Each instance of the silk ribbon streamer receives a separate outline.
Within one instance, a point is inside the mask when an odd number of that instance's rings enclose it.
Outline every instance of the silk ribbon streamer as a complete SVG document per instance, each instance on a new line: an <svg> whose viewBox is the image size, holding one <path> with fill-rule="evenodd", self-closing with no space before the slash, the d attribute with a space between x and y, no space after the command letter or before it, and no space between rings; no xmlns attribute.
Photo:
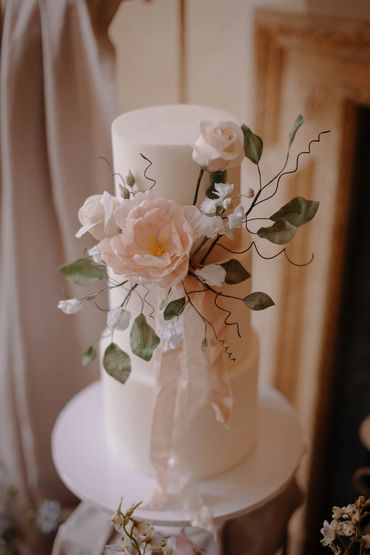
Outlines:
<svg viewBox="0 0 370 555"><path fill-rule="evenodd" d="M224 352L217 340L210 337L209 345L206 351L202 351L201 342L204 332L204 322L197 318L196 309L188 305L182 315L184 333L183 342L175 347L162 344L155 360L156 372L156 388L154 394L154 402L150 453L160 489L155 491L150 502L151 505L163 506L180 497L185 510L189 513L192 525L203 528L215 534L215 528L210 510L202 498L196 481L190 469L186 467L179 453L181 438L179 423L185 418L186 425L190 426L201 409L211 402L215 412L215 418L226 425L231 414L232 400L227 372ZM196 307L203 316L219 328L223 321L218 310L214 311L209 294L201 293ZM208 335L213 334L212 330L208 330Z"/></svg>

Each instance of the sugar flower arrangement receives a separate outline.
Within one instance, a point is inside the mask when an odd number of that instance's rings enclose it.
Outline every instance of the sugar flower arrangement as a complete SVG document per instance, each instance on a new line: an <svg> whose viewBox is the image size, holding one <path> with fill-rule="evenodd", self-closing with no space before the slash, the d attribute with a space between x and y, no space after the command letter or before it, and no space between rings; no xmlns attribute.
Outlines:
<svg viewBox="0 0 370 555"><path fill-rule="evenodd" d="M297 154L294 169L287 170L291 146L303 121L302 116L298 116L289 135L287 154L281 170L264 184L262 180L260 161L263 150L263 140L245 125L239 126L232 122L222 122L215 125L207 121L200 122L200 136L193 146L192 158L200 167L191 205L183 206L174 201L156 196L156 180L147 173L149 168L153 172L152 162L140 154L149 163L144 173L149 185L145 191L140 190L132 171L119 184L120 198L106 192L89 197L77 213L82 226L77 233L77 238L89 233L97 242L84 257L60 268L63 275L73 284L86 285L103 280L107 282L105 287L81 297L61 300L57 306L67 314L75 313L105 290L121 287L123 294L120 305L107 311L107 324L113 339L106 349L103 359L104 369L122 384L126 381L131 371L130 355L122 350L114 341L114 333L130 328L130 346L133 353L148 362L161 341L163 349L176 348L181 342L183 334L182 318L186 310L193 310L204 324L204 337L200 347L204 352L208 347L210 333L230 359L235 360L220 331L194 301L194 294L211 295L215 306L224 313L224 325L235 327L235 332L240 336L238 322L230 322L231 312L219 304L220 299L241 302L247 310L263 310L275 304L267 293L256 291L243 295L233 295L230 287L244 282L252 276L239 258L253 248L262 258L269 259L284 254L289 261L285 247L272 257L262 255L254 240L242 251L232 250L230 241L238 235L249 232L276 245L285 245L294 237L299 227L310 221L316 213L320 203L297 196L277 211L262 218L253 216L254 208L276 195L283 176L296 172L300 157L311 152L311 145L319 140L324 131L309 143L307 150ZM241 164L245 157L257 168L258 185L241 194L236 191L233 184L227 182L227 170ZM153 318L155 311L149 300L148 285L158 287L161 293L160 318ZM129 301L136 295L140 296L142 308L140 314L131 314ZM82 361L85 365L97 355L93 344L83 354ZM226 255L226 260L210 263L209 258L214 249ZM250 224L259 220L269 220L268 224L254 231L250 231ZM209 180L204 198L200 198L201 184L207 175ZM144 313L144 305L150 306L151 314L147 317Z"/></svg>
<svg viewBox="0 0 370 555"><path fill-rule="evenodd" d="M150 522L137 518L134 513L141 503L132 505L126 512L122 512L122 499L112 518L112 526L119 535L118 541L113 544L106 546L106 553L118 552L128 555L200 555L200 553L187 535L184 529L178 534L167 538L156 530Z"/></svg>
<svg viewBox="0 0 370 555"><path fill-rule="evenodd" d="M336 555L364 555L370 553L370 500L361 495L354 503L343 507L334 506L332 510L332 519L330 523L325 520L321 529L322 538L321 543L330 549Z"/></svg>

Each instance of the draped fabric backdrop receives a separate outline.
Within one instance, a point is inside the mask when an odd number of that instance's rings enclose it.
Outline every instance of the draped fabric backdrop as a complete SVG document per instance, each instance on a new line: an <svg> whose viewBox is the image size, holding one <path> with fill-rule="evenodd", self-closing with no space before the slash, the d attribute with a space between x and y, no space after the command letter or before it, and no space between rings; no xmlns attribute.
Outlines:
<svg viewBox="0 0 370 555"><path fill-rule="evenodd" d="M111 187L111 169L97 157L111 158L110 124L116 113L113 49L107 37L107 28L119 4L119 0L1 0L0 34L1 46L0 104L1 122L0 149L1 159L0 202L1 219L0 276L0 457L13 484L34 499L53 498L67 504L71 498L57 477L51 458L50 437L55 419L66 402L80 389L97 376L97 369L81 368L80 353L98 336L103 324L91 306L94 316L87 309L74 316L67 316L57 309L57 300L66 296L64 280L58 276L57 266L80 257L85 245L73 237L79 225L75 213L87 196ZM68 293L74 297L80 291L69 288Z"/></svg>

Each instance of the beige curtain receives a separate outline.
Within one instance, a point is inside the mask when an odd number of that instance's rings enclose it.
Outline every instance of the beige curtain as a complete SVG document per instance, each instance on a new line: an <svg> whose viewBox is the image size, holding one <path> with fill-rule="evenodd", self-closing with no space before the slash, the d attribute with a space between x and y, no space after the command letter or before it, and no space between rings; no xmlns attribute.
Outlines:
<svg viewBox="0 0 370 555"><path fill-rule="evenodd" d="M109 125L116 114L113 51L107 35L107 28L119 4L119 0L1 0L0 32L1 46L0 89L0 159L1 163L0 200L0 456L13 483L36 498L52 498L68 504L71 498L57 477L51 458L50 437L55 418L65 404L74 394L97 376L97 368L81 369L80 354L98 335L103 324L93 309L68 317L56 308L57 301L65 296L63 279L58 276L57 266L79 257L85 245L73 237L78 225L76 213L86 196L110 187L112 182L110 169L98 157L111 158ZM79 290L68 290L73 297Z"/></svg>

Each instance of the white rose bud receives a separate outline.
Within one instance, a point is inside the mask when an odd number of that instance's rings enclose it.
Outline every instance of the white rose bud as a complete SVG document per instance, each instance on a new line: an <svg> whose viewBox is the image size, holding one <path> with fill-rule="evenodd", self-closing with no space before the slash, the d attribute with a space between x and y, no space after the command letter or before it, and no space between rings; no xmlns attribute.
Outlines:
<svg viewBox="0 0 370 555"><path fill-rule="evenodd" d="M243 133L240 126L235 123L230 121L222 122L216 125L209 121L202 121L200 124L200 134L193 147L193 160L201 166L211 172L222 171L232 167L239 166L243 160L244 156L244 142Z"/></svg>
<svg viewBox="0 0 370 555"><path fill-rule="evenodd" d="M131 312L121 307L117 307L110 310L107 315L107 327L112 331L116 330L119 331L123 331L127 329L129 325L131 316Z"/></svg>
<svg viewBox="0 0 370 555"><path fill-rule="evenodd" d="M76 298L71 298L73 299L64 300L60 300L58 303L58 308L67 314L72 314L76 313L81 310L83 303L82 301Z"/></svg>
<svg viewBox="0 0 370 555"><path fill-rule="evenodd" d="M82 226L76 234L77 239L81 237L88 232L97 240L101 240L107 237L111 237L119 233L119 229L114 220L114 211L120 204L119 200L105 191L102 195L95 195L88 197L83 205L78 212L78 217Z"/></svg>

